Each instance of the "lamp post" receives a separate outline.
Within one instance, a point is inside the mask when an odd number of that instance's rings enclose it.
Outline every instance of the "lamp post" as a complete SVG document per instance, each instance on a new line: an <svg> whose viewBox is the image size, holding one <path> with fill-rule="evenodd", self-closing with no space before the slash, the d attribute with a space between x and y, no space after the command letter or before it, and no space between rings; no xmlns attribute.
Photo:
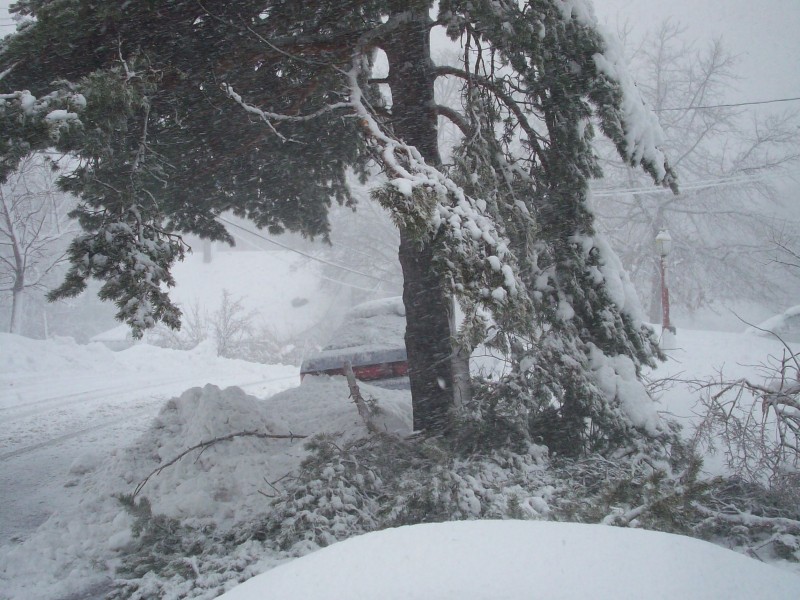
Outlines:
<svg viewBox="0 0 800 600"><path fill-rule="evenodd" d="M662 229L658 234L655 239L656 250L659 256L661 288L662 320L662 336L665 331L675 334L677 330L671 325L670 318L669 292L667 282L667 266L666 259L672 248L672 239L667 229Z"/></svg>

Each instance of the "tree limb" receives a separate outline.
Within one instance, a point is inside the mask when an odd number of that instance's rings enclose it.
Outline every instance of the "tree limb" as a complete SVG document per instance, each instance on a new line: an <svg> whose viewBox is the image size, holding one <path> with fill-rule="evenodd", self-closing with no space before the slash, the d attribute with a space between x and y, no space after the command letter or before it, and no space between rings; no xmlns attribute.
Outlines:
<svg viewBox="0 0 800 600"><path fill-rule="evenodd" d="M495 95L515 116L520 126L527 136L530 144L543 167L548 170L547 164L542 147L539 142L540 137L530 124L525 114L518 103L495 82L481 76L469 73L459 68L441 65L436 67L434 71L437 76L455 76L485 88Z"/></svg>
<svg viewBox="0 0 800 600"><path fill-rule="evenodd" d="M469 137L474 134L473 128L469 124L459 112L449 107L442 105L435 105L435 111L438 115L446 118L458 127L464 135L465 137Z"/></svg>
<svg viewBox="0 0 800 600"><path fill-rule="evenodd" d="M159 474L167 468L175 464L188 454L195 450L203 450L218 443L232 440L237 437L254 437L262 439L288 439L292 441L296 439L303 439L309 437L306 435L300 435L291 433L287 434L269 434L255 430L249 431L238 432L201 442L185 450L169 461L151 472L139 483L132 494L132 499L137 496L152 477Z"/></svg>

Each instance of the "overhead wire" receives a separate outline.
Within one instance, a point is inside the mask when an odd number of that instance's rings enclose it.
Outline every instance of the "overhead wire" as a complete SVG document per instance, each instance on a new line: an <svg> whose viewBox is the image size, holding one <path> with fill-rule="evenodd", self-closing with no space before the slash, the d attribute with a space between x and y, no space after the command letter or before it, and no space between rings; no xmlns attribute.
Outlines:
<svg viewBox="0 0 800 600"><path fill-rule="evenodd" d="M295 253L317 262L355 274L387 284L393 285L395 283L381 277L366 273L323 259L281 243L260 234L222 217L217 217L218 221L239 229L251 235L287 250Z"/></svg>
<svg viewBox="0 0 800 600"><path fill-rule="evenodd" d="M685 184L679 184L679 191L688 191L748 183L753 183L764 179L760 176L753 176L751 177L735 177L724 179L713 179L688 182ZM596 198L601 197L611 197L623 195L627 195L661 193L672 193L672 189L656 187L637 187L614 189L606 189L594 191L591 195Z"/></svg>
<svg viewBox="0 0 800 600"><path fill-rule="evenodd" d="M360 286L319 274L317 274L317 277L322 280L328 281L342 286L355 289L361 291L372 293L378 293L380 282L378 282L375 287L371 288ZM230 233L237 241L241 241L258 250L263 251L264 247L253 241L235 233ZM281 257L274 257L280 262L287 264L291 264L289 260ZM246 232L253 235L257 235L256 233L245 229ZM268 239L265 241L273 241Z"/></svg>
<svg viewBox="0 0 800 600"><path fill-rule="evenodd" d="M745 106L760 105L798 101L800 101L800 97L788 97L786 98L779 98L757 101L751 101L735 103L727 103L708 105L681 107L676 107L653 109L653 112L684 111L687 110L698 110L718 108L728 108Z"/></svg>

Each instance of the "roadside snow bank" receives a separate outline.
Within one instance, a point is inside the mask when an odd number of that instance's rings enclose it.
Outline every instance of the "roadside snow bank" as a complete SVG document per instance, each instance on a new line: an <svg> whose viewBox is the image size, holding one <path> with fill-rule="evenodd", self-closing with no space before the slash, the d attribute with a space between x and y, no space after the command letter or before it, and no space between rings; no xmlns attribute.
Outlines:
<svg viewBox="0 0 800 600"><path fill-rule="evenodd" d="M152 473L139 495L148 499L154 513L182 519L186 525L212 525L221 531L268 511L270 502L259 491L271 492L269 485L292 473L307 455L302 438L266 439L253 436L235 437L189 453L172 464L167 464L193 445L245 431L302 436L326 433L339 434L344 441L367 435L366 427L359 416L344 377L307 377L302 385L261 401L236 387L221 389L215 385L193 388L165 402L158 415L137 441L102 458L90 453L80 456L70 470L71 493L78 497L75 505L51 516L31 537L19 545L0 547L0 598L17 600L61 598L84 589L88 585L105 583L133 539L131 518L117 498L131 493ZM375 398L379 413L376 420L384 430L406 434L411 432L411 410L408 392L387 390L362 384L362 395Z"/></svg>
<svg viewBox="0 0 800 600"><path fill-rule="evenodd" d="M49 340L36 340L13 334L0 333L0 375L13 376L17 378L21 375L68 371L78 369L98 372L107 367L109 362L114 362L114 352L101 344L80 345L68 337L56 337Z"/></svg>
<svg viewBox="0 0 800 600"><path fill-rule="evenodd" d="M417 525L375 532L343 541L285 564L252 579L221 596L219 600L261 600L265 598L308 600L396 600L470 600L551 598L582 600L587 598L700 600L705 599L748 600L762 598L794 600L800 591L800 577L697 539L650 531L568 523L525 521L473 521Z"/></svg>
<svg viewBox="0 0 800 600"><path fill-rule="evenodd" d="M280 393L265 401L249 396L236 386L222 390L212 385L191 389L166 403L148 431L131 447L108 465L106 480L124 482L128 493L156 469L165 468L151 477L142 489L141 495L149 499L153 512L180 519L189 524L210 524L225 529L265 511L269 502L259 491L270 493L269 486L294 471L305 457L304 438L321 433L338 433L343 440L366 436L367 430L349 396L349 389L343 377L308 377L301 386ZM377 420L380 427L392 432L407 433L411 431L410 403L407 393L381 389L361 384L363 394L375 397L380 411ZM193 451L172 465L165 466L188 448L241 432L249 432L292 437L280 439L252 435L236 437Z"/></svg>

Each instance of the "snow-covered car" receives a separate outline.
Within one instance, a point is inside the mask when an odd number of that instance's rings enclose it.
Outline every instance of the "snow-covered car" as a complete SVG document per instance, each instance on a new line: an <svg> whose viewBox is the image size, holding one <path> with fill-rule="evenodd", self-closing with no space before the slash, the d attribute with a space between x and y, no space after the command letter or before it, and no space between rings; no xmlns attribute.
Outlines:
<svg viewBox="0 0 800 600"><path fill-rule="evenodd" d="M800 343L800 305L796 305L779 314L774 316L755 326L746 328L745 333L771 337L777 336L786 342Z"/></svg>
<svg viewBox="0 0 800 600"><path fill-rule="evenodd" d="M364 303L356 306L347 313L342 324L333 335L329 344L320 351L306 357L301 366L301 378L313 375L343 375L345 363L350 362L357 379L390 388L409 388L408 367L404 338L405 332L405 309L401 297L392 297Z"/></svg>

